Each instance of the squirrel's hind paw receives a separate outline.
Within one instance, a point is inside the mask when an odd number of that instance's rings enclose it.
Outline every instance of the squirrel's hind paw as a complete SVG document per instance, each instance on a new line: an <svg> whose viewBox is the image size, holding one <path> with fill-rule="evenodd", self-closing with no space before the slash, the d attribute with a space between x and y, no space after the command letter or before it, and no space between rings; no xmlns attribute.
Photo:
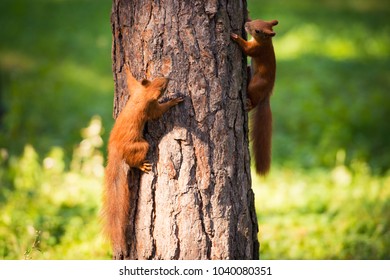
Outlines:
<svg viewBox="0 0 390 280"><path fill-rule="evenodd" d="M142 171L146 173L150 172L152 169L152 164L147 161L145 161L139 166L137 167Z"/></svg>

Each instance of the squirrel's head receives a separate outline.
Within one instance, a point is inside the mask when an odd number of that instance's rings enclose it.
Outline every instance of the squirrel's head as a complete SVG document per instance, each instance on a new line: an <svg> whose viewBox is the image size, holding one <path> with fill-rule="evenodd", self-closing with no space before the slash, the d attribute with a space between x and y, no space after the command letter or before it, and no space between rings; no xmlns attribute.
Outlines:
<svg viewBox="0 0 390 280"><path fill-rule="evenodd" d="M169 78L161 77L157 77L151 81L146 79L144 79L141 81L141 85L145 88L149 95L154 99L158 99L166 90L169 82Z"/></svg>
<svg viewBox="0 0 390 280"><path fill-rule="evenodd" d="M279 21L275 20L268 21L258 20L252 20L254 21L249 21L245 23L245 29L256 41L260 42L264 40L265 39L269 39L275 36L277 34L272 30L273 26L277 25Z"/></svg>

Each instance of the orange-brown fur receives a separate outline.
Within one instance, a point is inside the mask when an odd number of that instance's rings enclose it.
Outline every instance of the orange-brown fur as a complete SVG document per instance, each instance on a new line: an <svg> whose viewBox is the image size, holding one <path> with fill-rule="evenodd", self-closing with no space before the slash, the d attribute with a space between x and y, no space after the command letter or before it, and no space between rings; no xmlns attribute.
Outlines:
<svg viewBox="0 0 390 280"><path fill-rule="evenodd" d="M272 41L272 37L276 34L271 28L279 23L275 20L270 21L256 20L245 23L245 29L252 37L251 41L246 41L237 34L232 33L231 38L240 46L244 53L252 58L251 75L247 89L248 97L248 109L257 108L253 115L252 126L252 134L256 171L260 174L264 175L269 171L271 162L272 117L270 102L270 98L274 86L276 67L275 55Z"/></svg>
<svg viewBox="0 0 390 280"><path fill-rule="evenodd" d="M145 160L148 151L149 145L143 137L143 129L146 121L158 118L171 107L183 101L182 97L160 104L157 99L164 93L168 84L168 79L163 77L157 78L152 81L143 80L140 84L132 75L127 65L124 65L127 81L127 85L130 97L124 108L117 118L110 135L108 146L108 162L105 171L105 182L103 200L102 213L105 224L103 229L111 242L114 254L120 254L125 257L128 253L126 241L126 226L130 208L129 201L129 193L127 175L129 168L137 168L144 172L149 172L151 169L151 164Z"/></svg>

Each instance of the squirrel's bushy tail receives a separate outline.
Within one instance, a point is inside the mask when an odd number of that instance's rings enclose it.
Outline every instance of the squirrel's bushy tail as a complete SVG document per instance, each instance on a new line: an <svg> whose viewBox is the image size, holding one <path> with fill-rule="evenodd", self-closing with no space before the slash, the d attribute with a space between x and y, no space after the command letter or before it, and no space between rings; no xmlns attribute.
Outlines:
<svg viewBox="0 0 390 280"><path fill-rule="evenodd" d="M263 175L267 174L270 168L271 160L271 156L272 122L272 114L269 99L268 97L257 105L253 114L252 125L252 131L253 147L255 162L255 167L258 174Z"/></svg>
<svg viewBox="0 0 390 280"><path fill-rule="evenodd" d="M127 178L127 170L124 163L120 160L116 159L112 160L109 159L105 172L105 180L103 196L102 217L104 225L103 227L105 235L110 239L115 258L122 258L127 255L126 234L127 222L129 211L129 192Z"/></svg>

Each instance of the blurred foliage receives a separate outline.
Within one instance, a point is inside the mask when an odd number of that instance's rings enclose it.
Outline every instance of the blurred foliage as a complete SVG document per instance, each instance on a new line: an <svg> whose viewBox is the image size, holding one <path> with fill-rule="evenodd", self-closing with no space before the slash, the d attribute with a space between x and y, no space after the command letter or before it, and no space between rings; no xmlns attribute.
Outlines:
<svg viewBox="0 0 390 280"><path fill-rule="evenodd" d="M305 170L280 168L273 171L270 176L262 180L255 178L254 185L262 186L255 188L256 200L256 206L260 228L259 235L261 246L260 255L261 259L390 259L390 176L378 177L370 174L366 164L361 162L354 162L351 169L343 165L338 165L329 173L323 170L313 170L309 172Z"/></svg>
<svg viewBox="0 0 390 280"><path fill-rule="evenodd" d="M65 170L64 151L61 147L53 147L42 161L32 145L26 145L22 156L18 158L12 156L8 158L7 152L3 149L0 161L1 170L0 177L2 184L0 195L0 258L15 259L88 259L107 258L109 250L107 242L102 239L98 215L100 195L100 187L102 183L103 165L103 156L100 150L103 142L100 136L101 130L101 117L94 117L88 127L83 130L83 139L74 150L69 170ZM5 162L8 162L8 171L4 172ZM2 183L9 183L8 187Z"/></svg>
<svg viewBox="0 0 390 280"><path fill-rule="evenodd" d="M26 142L30 144L42 155L50 151L51 146L60 146L65 148L65 156L68 161L74 146L80 139L79 130L95 115L102 115L104 127L111 127L112 121L112 97L113 87L111 67L111 58L110 1L70 0L62 1L47 0L37 1L15 0L1 0L0 5L0 108L0 147L5 147L14 154L22 153Z"/></svg>
<svg viewBox="0 0 390 280"><path fill-rule="evenodd" d="M390 37L389 6L386 0L257 1L248 0L251 18L279 19L274 42L278 64L276 85L272 103L274 116L273 165L271 174L266 179L254 177L253 181L260 227L261 258L269 259L390 259L390 179L389 175L390 111ZM113 86L111 68L111 33L109 20L111 1L95 0L1 0L0 6L0 259L92 259L109 258L109 246L101 237L98 217L105 147L108 134L103 130L112 127L112 106Z"/></svg>

